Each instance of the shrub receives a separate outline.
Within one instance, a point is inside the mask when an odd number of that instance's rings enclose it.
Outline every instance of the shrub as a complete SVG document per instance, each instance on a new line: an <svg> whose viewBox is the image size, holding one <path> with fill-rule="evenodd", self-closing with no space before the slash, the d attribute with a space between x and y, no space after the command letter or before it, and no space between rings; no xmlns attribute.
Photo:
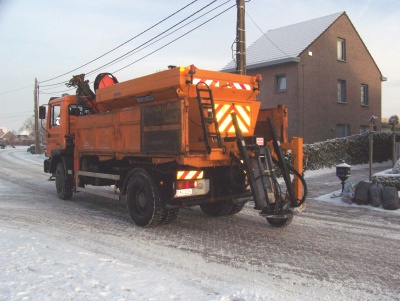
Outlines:
<svg viewBox="0 0 400 301"><path fill-rule="evenodd" d="M323 168L329 168L345 161L347 163L351 165L364 164L369 162L369 133L363 133L342 138L338 138L316 143L304 145L304 170L315 170ZM374 132L373 137L373 162L383 162L391 159L392 141L392 132ZM400 137L398 133L396 136L396 141L400 141Z"/></svg>

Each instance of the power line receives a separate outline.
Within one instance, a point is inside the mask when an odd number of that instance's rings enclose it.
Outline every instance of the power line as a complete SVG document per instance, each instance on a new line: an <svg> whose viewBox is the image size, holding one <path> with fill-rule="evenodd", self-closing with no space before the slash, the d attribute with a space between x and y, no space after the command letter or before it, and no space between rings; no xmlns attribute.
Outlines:
<svg viewBox="0 0 400 301"><path fill-rule="evenodd" d="M93 70L88 73L95 71L105 66L113 65L138 52L156 43L192 23L207 14L213 11L229 2L229 0L207 12L195 19L180 27L168 34L156 40L156 38L161 36L173 28L184 22L218 0L215 0L210 3L190 16L184 19L146 42L132 50L102 66ZM41 83L48 82L57 78L64 76L101 58L124 45L165 21L183 10L199 0L195 0L185 6L137 35L118 46L98 57L90 61L85 64L59 76L51 78L41 82ZM182 35L139 59L134 62L123 67L115 71L115 73L153 54L185 36L224 13L236 5L232 5L232 6L191 30ZM50 91L51 90L64 85L67 81L44 85L40 85L40 88L46 87L46 89L40 89L40 94L55 94L69 92L71 89L60 91ZM22 87L17 89L4 92L0 94L1 95L14 92L28 88L33 88L33 84L28 86ZM49 91L48 93L42 91Z"/></svg>
<svg viewBox="0 0 400 301"><path fill-rule="evenodd" d="M199 0L195 0L193 1L177 11L160 21L155 24L147 29L138 34L125 42L114 48L94 59L76 68L58 76L42 81L40 82L42 83L50 81L59 78L79 69L97 60L114 51L131 41L136 38L150 30L158 25L162 23L176 14L198 1Z"/></svg>
<svg viewBox="0 0 400 301"><path fill-rule="evenodd" d="M86 75L90 75L106 66L111 66L115 64L124 60L129 57L158 42L185 27L217 9L231 1L229 0L225 2L212 9L189 22L179 27L173 31L167 34L162 37L159 36L161 36L168 31L199 12L205 8L213 3L214 1L205 7L190 16L179 22L165 31L153 38L144 43L114 60L106 64L86 73ZM151 43L148 43L158 37L161 37Z"/></svg>
<svg viewBox="0 0 400 301"><path fill-rule="evenodd" d="M287 57L289 57L289 55L285 52L270 39L261 29L253 19L248 13L246 10L246 15L250 18L253 23L260 31L271 43L272 44Z"/></svg>
<svg viewBox="0 0 400 301"><path fill-rule="evenodd" d="M84 72L86 76L90 75L103 68L109 66L113 65L148 47L161 40L194 22L195 21L228 3L230 0L226 1L191 21L185 24L168 34L156 40L155 39L163 35L180 24L184 23L186 21L191 18L217 1L218 0L214 0L209 3L189 16L178 22L169 28L138 46L115 59L107 63L88 72ZM66 82L59 82L61 83L45 85L40 85L40 87L46 87L55 86L50 88L44 89L40 89L41 94L48 94L68 92L69 90L60 91L56 92L52 92L46 93L41 91L49 91L55 88L63 86ZM151 43L149 42L154 41Z"/></svg>
<svg viewBox="0 0 400 301"><path fill-rule="evenodd" d="M27 114L28 112L32 112L32 110L28 110L30 111L19 112L13 113L4 113L0 114L0 117L6 116L7 117L15 117L15 116Z"/></svg>
<svg viewBox="0 0 400 301"><path fill-rule="evenodd" d="M137 47L132 50L113 60L95 69L85 73L87 75L93 74L95 72L109 65L113 65L113 64L123 60L125 56L130 56L129 54L138 49L144 47L141 49L147 48L142 46L147 44L151 41L162 35L190 18L206 8L218 0L214 0L194 13L174 25L156 36ZM182 10L195 2L194 1L184 7L173 14L154 25L137 35L133 38L113 49L113 51L117 49L128 42L141 35L149 30ZM41 91L48 91L54 88L60 87L64 85L65 81L59 83L43 85L41 84L40 87L52 87L47 89L41 89ZM93 62L100 58L104 56L104 55L97 58L84 65L85 66L92 62ZM217 8L229 2L229 0L218 7ZM81 67L79 67L71 71L75 71ZM41 81L41 83L49 81L51 80ZM64 74L58 77L66 75ZM110 51L105 54L112 52ZM198 18L194 19L197 20ZM190 24L191 22L187 23ZM41 93L44 94L44 92ZM52 93L47 93L50 94Z"/></svg>
<svg viewBox="0 0 400 301"><path fill-rule="evenodd" d="M236 4L231 6L225 10L211 18L189 31L175 39L164 45L146 55L135 61L113 72L114 73L116 73L122 70L151 55L155 53L169 45L187 35L193 31L197 29L214 19L232 8L236 6Z"/></svg>
<svg viewBox="0 0 400 301"><path fill-rule="evenodd" d="M31 88L35 87L32 85L27 86L23 87L8 91L0 93L0 96L3 95L14 92L22 90L27 88Z"/></svg>

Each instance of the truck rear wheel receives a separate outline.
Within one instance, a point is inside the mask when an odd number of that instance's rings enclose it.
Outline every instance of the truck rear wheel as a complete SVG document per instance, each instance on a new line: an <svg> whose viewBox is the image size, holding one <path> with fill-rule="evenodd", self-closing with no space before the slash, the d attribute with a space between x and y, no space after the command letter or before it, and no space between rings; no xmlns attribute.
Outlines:
<svg viewBox="0 0 400 301"><path fill-rule="evenodd" d="M209 203L201 204L200 206L201 210L206 214L213 217L224 216L228 215L233 211L234 207L235 204L231 201L224 201L222 202Z"/></svg>
<svg viewBox="0 0 400 301"><path fill-rule="evenodd" d="M72 198L72 193L73 195L72 188L72 183L70 179L68 179L64 166L62 162L59 162L56 168L55 179L55 181L56 189L58 197L63 200L68 200Z"/></svg>
<svg viewBox="0 0 400 301"><path fill-rule="evenodd" d="M179 208L164 208L164 212L162 220L160 224L168 224L174 221L177 217L179 213Z"/></svg>
<svg viewBox="0 0 400 301"><path fill-rule="evenodd" d="M232 210L231 210L228 215L234 215L238 213L244 208L245 204L245 203L238 204L234 203L233 204Z"/></svg>
<svg viewBox="0 0 400 301"><path fill-rule="evenodd" d="M160 224L165 216L164 209L161 204L159 192L150 175L144 169L138 169L129 180L127 188L127 203L129 214L136 225L143 227L153 226Z"/></svg>

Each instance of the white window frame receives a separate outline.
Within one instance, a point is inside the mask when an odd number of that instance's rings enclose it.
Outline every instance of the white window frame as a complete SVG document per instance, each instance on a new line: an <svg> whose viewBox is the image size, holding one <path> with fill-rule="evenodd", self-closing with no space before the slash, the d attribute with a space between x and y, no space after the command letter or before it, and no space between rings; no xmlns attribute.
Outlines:
<svg viewBox="0 0 400 301"><path fill-rule="evenodd" d="M364 84L361 84L361 105L368 106L369 106L369 100L368 85Z"/></svg>
<svg viewBox="0 0 400 301"><path fill-rule="evenodd" d="M337 59L341 61L346 61L346 40L342 38L338 38L337 41Z"/></svg>

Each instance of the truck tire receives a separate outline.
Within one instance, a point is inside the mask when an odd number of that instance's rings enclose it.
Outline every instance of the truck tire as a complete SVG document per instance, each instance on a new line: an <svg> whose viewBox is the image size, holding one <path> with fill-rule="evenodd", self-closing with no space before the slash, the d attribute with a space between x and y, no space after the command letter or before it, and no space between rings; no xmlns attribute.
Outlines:
<svg viewBox="0 0 400 301"><path fill-rule="evenodd" d="M238 213L244 208L245 204L246 203L237 204L233 202L233 206L231 211L227 214L230 215L234 215Z"/></svg>
<svg viewBox="0 0 400 301"><path fill-rule="evenodd" d="M127 187L127 203L129 214L136 225L144 227L159 225L163 220L165 210L162 206L160 200L160 195L157 187L154 183L149 174L143 169L137 169L129 180Z"/></svg>
<svg viewBox="0 0 400 301"><path fill-rule="evenodd" d="M233 212L234 206L235 204L231 201L224 201L220 202L210 203L201 204L200 207L202 211L206 214L210 216L216 217L221 216L225 216L230 214L230 212Z"/></svg>
<svg viewBox="0 0 400 301"><path fill-rule="evenodd" d="M59 162L56 167L55 180L56 189L58 197L63 200L68 200L72 198L73 191L72 190L72 183L70 179L69 180L65 171L64 166L62 162Z"/></svg>
<svg viewBox="0 0 400 301"><path fill-rule="evenodd" d="M174 221L177 217L179 213L179 208L164 208L164 211L162 220L160 224L164 224L162 225L168 224Z"/></svg>

